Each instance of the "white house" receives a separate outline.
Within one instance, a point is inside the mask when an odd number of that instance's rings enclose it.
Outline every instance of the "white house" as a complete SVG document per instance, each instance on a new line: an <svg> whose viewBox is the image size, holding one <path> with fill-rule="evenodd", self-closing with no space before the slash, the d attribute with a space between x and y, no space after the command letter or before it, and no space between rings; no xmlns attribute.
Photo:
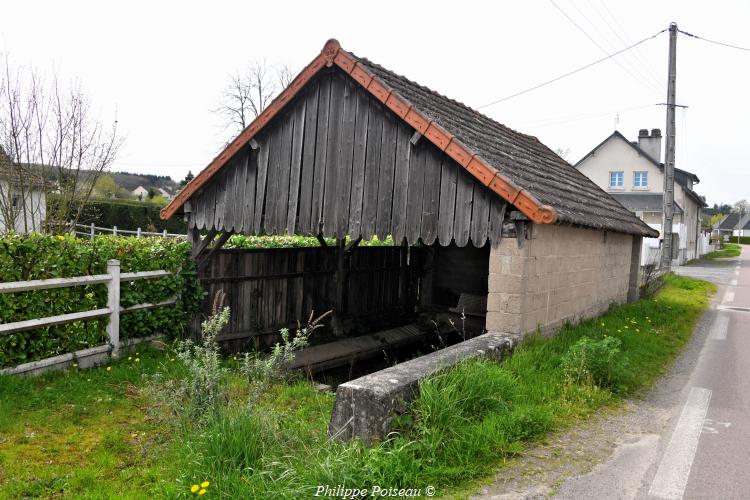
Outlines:
<svg viewBox="0 0 750 500"><path fill-rule="evenodd" d="M649 135L648 129L640 129L637 143L628 140L617 130L575 164L578 169L654 229L661 231L663 226L663 199L664 165L661 161L662 147L662 137L660 129L653 129ZM704 254L708 249L708 238L701 232L700 210L707 205L692 188L700 181L695 174L675 168L675 184L674 189L675 215L673 220L674 248L674 259L680 264ZM657 257L661 242L661 238L644 238L644 247L642 253L642 264L652 263Z"/></svg>
<svg viewBox="0 0 750 500"><path fill-rule="evenodd" d="M148 190L142 186L139 185L138 187L131 191L131 193L134 197L138 197L139 199L143 199L148 197Z"/></svg>
<svg viewBox="0 0 750 500"><path fill-rule="evenodd" d="M19 169L11 168L13 164L0 146L0 234L4 234L12 230L19 233L28 233L33 231L42 232L46 214L46 198L41 182L36 180L29 174L22 173Z"/></svg>

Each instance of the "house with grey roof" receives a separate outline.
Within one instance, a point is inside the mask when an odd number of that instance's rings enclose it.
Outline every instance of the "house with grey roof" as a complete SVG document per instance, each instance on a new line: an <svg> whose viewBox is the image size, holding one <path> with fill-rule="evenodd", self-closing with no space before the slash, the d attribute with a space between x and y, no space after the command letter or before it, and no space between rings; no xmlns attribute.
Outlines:
<svg viewBox="0 0 750 500"><path fill-rule="evenodd" d="M640 129L637 141L630 141L618 131L614 132L576 163L575 168L586 176L651 227L661 232L664 221L663 199L664 165L661 161L662 149L662 135L660 129ZM678 264L697 257L707 250L707 238L701 230L701 209L706 206L704 201L693 189L700 180L695 174L675 167L675 186L674 190L675 212L673 221L674 259ZM663 235L656 238L644 238L644 249L642 253L642 264L652 263L657 257Z"/></svg>
<svg viewBox="0 0 750 500"><path fill-rule="evenodd" d="M162 210L161 217L185 216L199 269L210 269L220 247L232 233L251 235L296 234L337 239L337 296L321 298L318 310L333 309L335 318L346 311L345 296L357 300L356 283L345 278L344 263L359 241L391 236L402 249L426 254L425 261L409 260L413 275L419 276L420 310L451 312L467 302L487 304L476 308L485 330L523 334L538 329L550 333L563 324L601 313L610 306L638 296L641 238L658 236L655 231L535 137L520 133L465 105L346 50L331 39L285 90ZM232 310L247 308L247 304L235 303ZM212 287L224 286L214 275Z"/></svg>
<svg viewBox="0 0 750 500"><path fill-rule="evenodd" d="M727 237L750 236L750 213L743 216L737 213L730 213L714 225L712 232L717 235Z"/></svg>

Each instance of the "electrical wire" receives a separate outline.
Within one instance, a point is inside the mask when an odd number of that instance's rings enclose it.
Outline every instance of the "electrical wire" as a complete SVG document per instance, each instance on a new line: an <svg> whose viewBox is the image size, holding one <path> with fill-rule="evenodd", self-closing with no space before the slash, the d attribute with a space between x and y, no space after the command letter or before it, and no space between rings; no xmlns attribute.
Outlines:
<svg viewBox="0 0 750 500"><path fill-rule="evenodd" d="M729 48L750 52L750 48L743 47L730 44L708 39L682 30L678 29L678 33L679 32L689 37L695 38L700 40L718 45Z"/></svg>
<svg viewBox="0 0 750 500"><path fill-rule="evenodd" d="M657 105L655 104L646 104L642 105L634 106L623 108L615 109L604 111L595 111L573 115L561 116L526 122L519 125L530 126L546 127L546 126L563 124L578 121L597 118L609 115L623 113L634 110L649 108Z"/></svg>
<svg viewBox="0 0 750 500"><path fill-rule="evenodd" d="M552 5L569 21L595 45L603 52L608 55L610 55L608 50L607 50L600 44L585 30L572 18L553 0L549 0ZM617 60L614 60L615 63L635 80L650 89L654 90L653 84L648 83L639 78ZM655 89L661 94L662 89Z"/></svg>
<svg viewBox="0 0 750 500"><path fill-rule="evenodd" d="M505 101L519 96L553 83L584 70L615 57L648 41L667 31L666 28L658 32L616 52L605 57L571 71L539 84L533 86L527 89L477 107L476 109L482 109Z"/></svg>
<svg viewBox="0 0 750 500"><path fill-rule="evenodd" d="M626 30L624 30L615 17L606 5L603 0L599 0L599 3L606 13L620 30L622 32L622 36L608 20L606 15L602 14L600 10L594 5L593 0L588 0L592 10L598 15L621 43L624 46L632 43L632 41L628 36ZM633 52L634 59L639 62L650 78L659 85L664 92L666 90L663 81L649 62L643 55L639 49L635 49Z"/></svg>
<svg viewBox="0 0 750 500"><path fill-rule="evenodd" d="M642 84L647 86L655 90L660 93L664 91L663 84L657 81L655 85L628 57L623 57L623 62L639 76L635 75L623 67L628 73ZM618 46L610 40L610 38L602 32L594 21L580 9L573 0L569 0L570 4L578 13L593 29L600 38L613 50L617 50ZM597 43L596 45L606 54L610 52ZM554 4L554 0L550 1ZM590 36L589 39L594 40ZM584 32L587 36L589 34ZM576 26L580 29L580 26Z"/></svg>

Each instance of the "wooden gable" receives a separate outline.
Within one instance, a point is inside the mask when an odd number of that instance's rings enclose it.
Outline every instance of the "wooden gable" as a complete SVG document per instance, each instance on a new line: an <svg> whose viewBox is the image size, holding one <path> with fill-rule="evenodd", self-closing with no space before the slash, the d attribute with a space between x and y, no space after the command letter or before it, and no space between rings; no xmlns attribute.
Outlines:
<svg viewBox="0 0 750 500"><path fill-rule="evenodd" d="M470 239L475 246L499 241L507 203L477 180L456 162L383 105L349 76L335 66L321 71L246 145L234 155L227 166L219 171L190 198L189 224L191 228L250 234L302 234L370 239L375 234L381 239L390 234L397 241L450 244L452 240L464 247Z"/></svg>

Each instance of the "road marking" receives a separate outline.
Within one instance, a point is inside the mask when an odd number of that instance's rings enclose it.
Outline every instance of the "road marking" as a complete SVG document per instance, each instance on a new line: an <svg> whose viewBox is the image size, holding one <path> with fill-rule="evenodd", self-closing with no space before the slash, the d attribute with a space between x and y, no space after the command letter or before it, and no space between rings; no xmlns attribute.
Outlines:
<svg viewBox="0 0 750 500"><path fill-rule="evenodd" d="M728 331L729 317L725 314L718 314L717 317L712 324L710 331L709 338L713 340L726 340Z"/></svg>
<svg viewBox="0 0 750 500"><path fill-rule="evenodd" d="M690 391L688 398L661 461L649 491L649 495L664 499L681 499L685 490L705 419L712 393L709 389L693 387Z"/></svg>
<svg viewBox="0 0 750 500"><path fill-rule="evenodd" d="M725 294L725 295L722 302L726 303L727 302L733 302L735 297L735 292L731 291L727 291Z"/></svg>
<svg viewBox="0 0 750 500"><path fill-rule="evenodd" d="M736 279L734 279L730 281L730 285L733 286L737 286L738 282Z"/></svg>

